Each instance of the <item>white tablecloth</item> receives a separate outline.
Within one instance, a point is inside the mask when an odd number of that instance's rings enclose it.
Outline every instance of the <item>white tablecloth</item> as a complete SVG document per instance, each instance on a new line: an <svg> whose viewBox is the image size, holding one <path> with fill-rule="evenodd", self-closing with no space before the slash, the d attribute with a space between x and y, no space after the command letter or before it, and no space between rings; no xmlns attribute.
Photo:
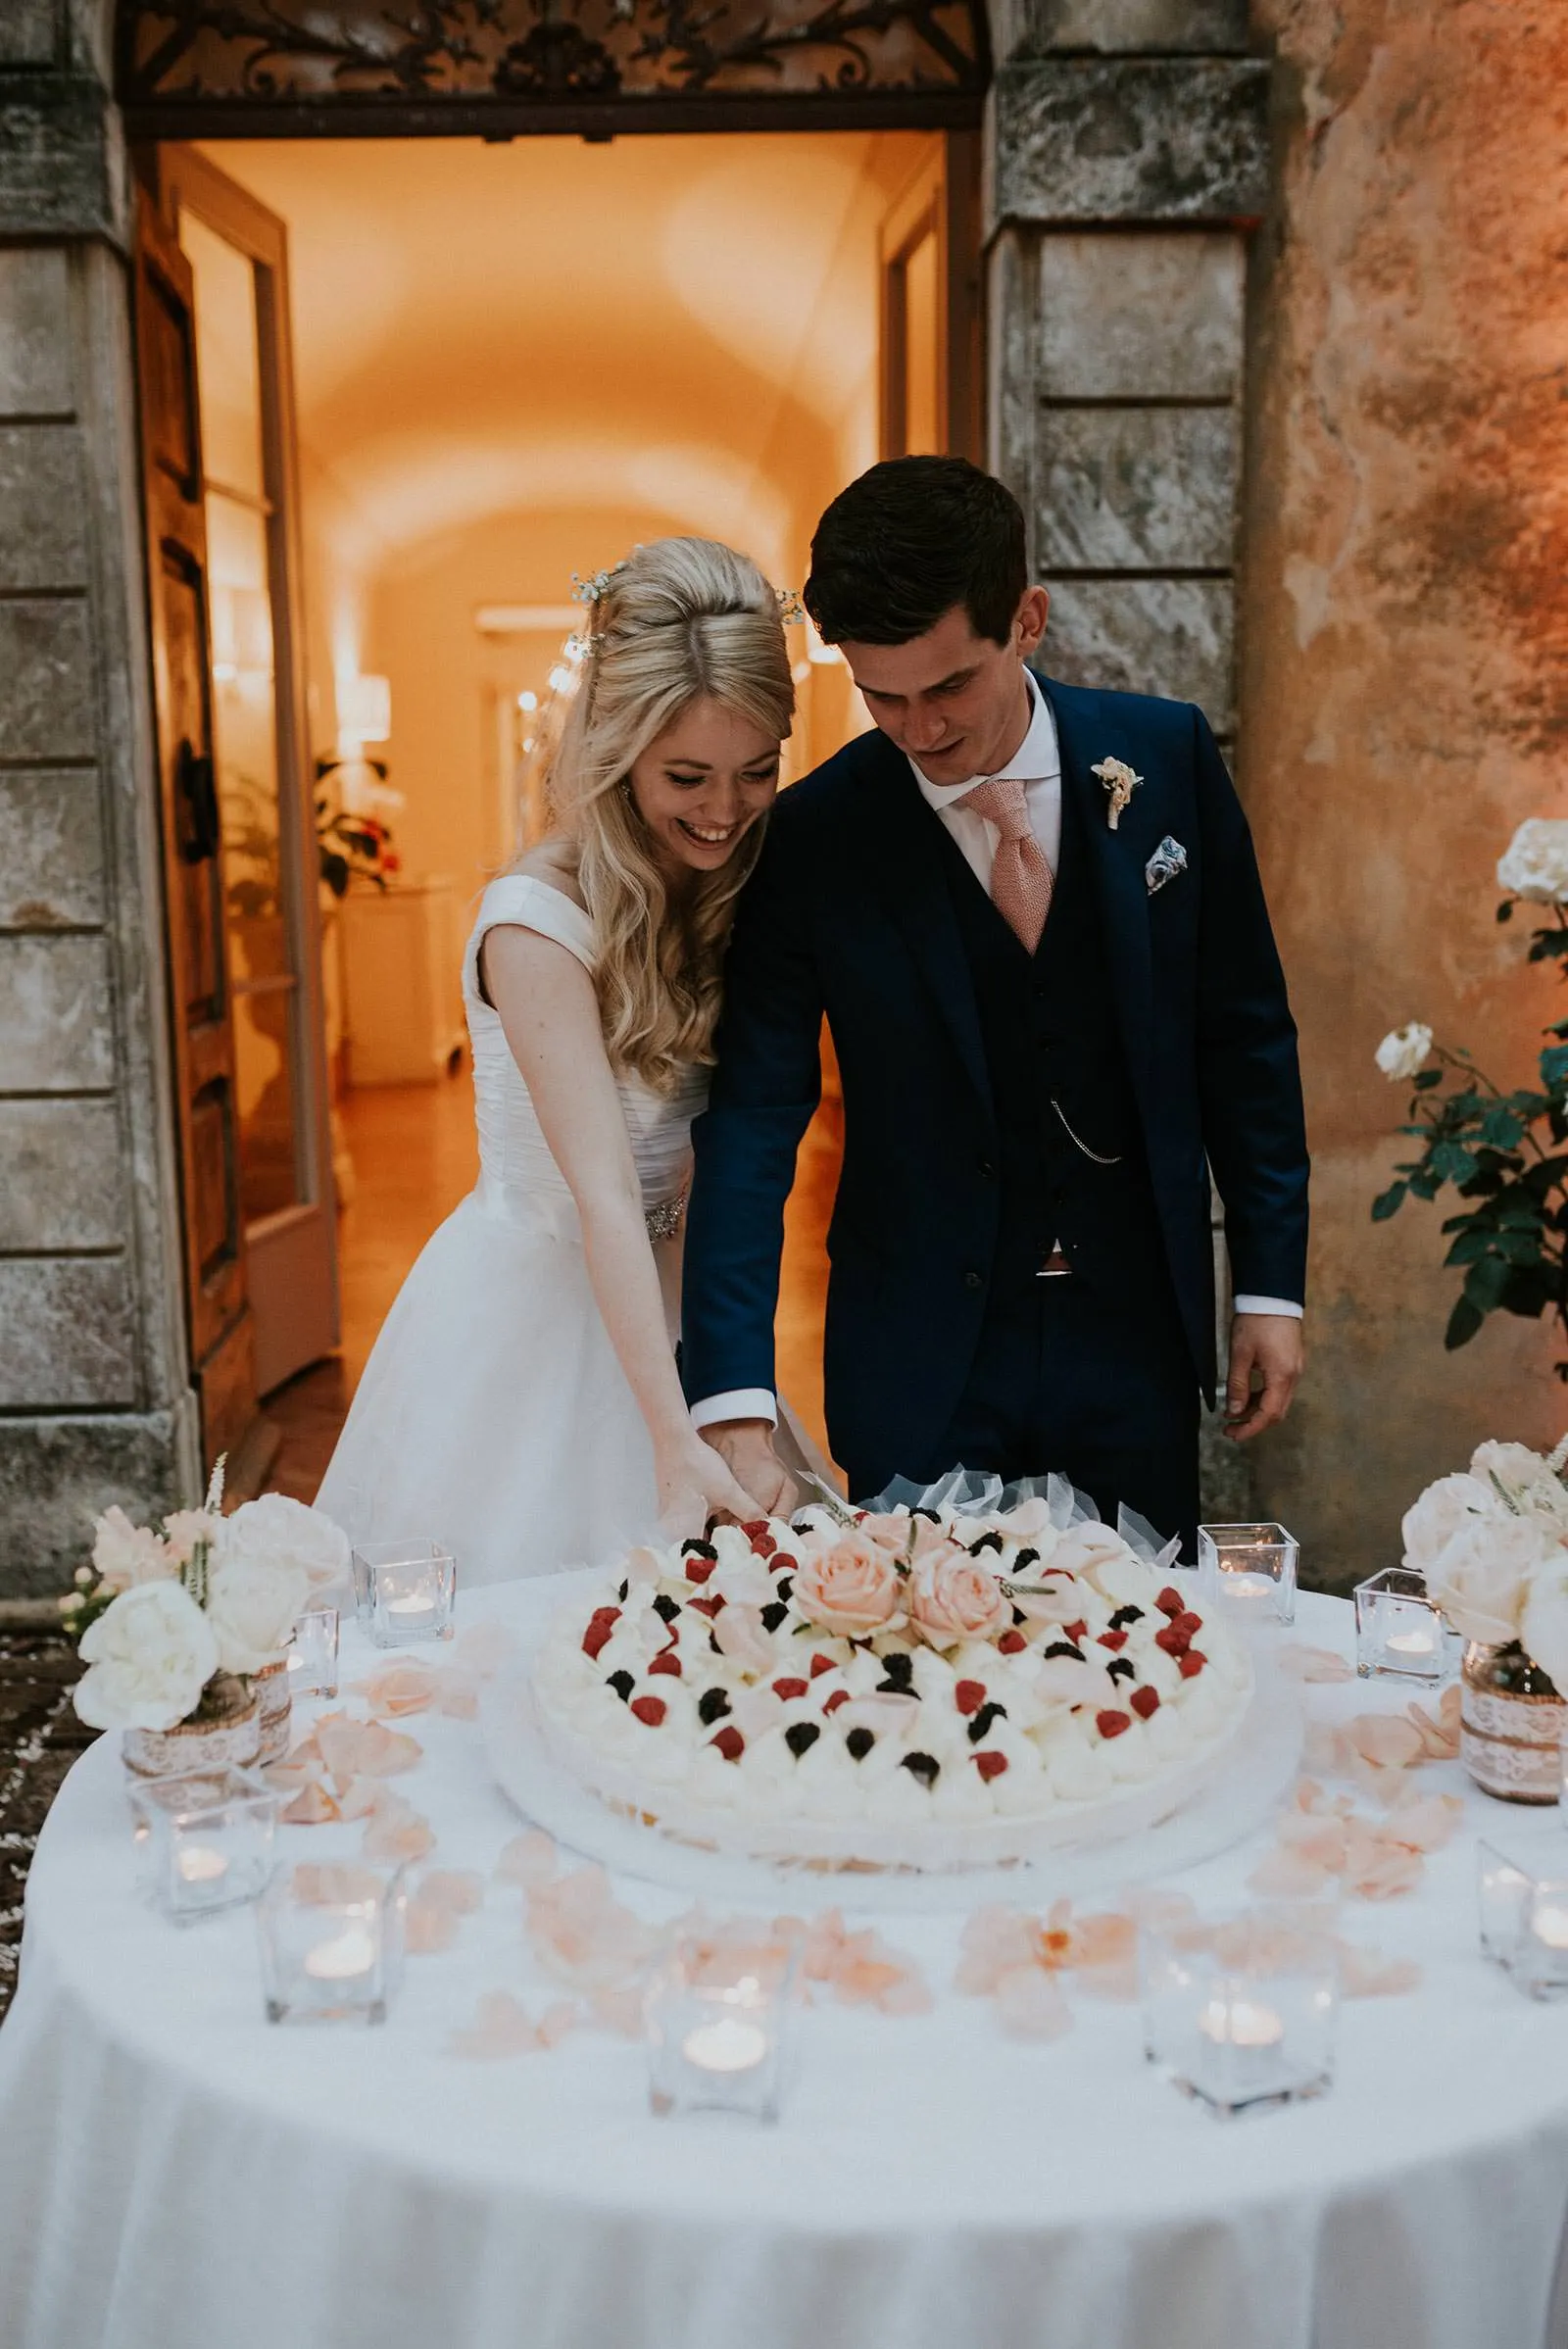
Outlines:
<svg viewBox="0 0 1568 2349"><path fill-rule="evenodd" d="M552 1993L522 1942L518 1893L496 1884L454 1951L411 1961L404 1996L382 2031L270 2029L263 2020L251 1916L243 1911L179 1931L138 1901L116 1740L105 1737L74 1769L43 1834L29 1886L21 1994L0 2035L0 2341L9 2349L1559 2349L1568 2341L1568 2292L1557 2279L1568 2192L1568 2010L1532 2006L1478 1956L1473 1891L1475 1831L1568 1861L1563 1825L1470 1793L1465 1829L1410 1899L1348 1911L1353 1937L1424 1963L1419 1993L1346 2008L1335 2092L1316 2104L1224 2126L1145 2067L1136 2010L1075 1998L1075 2031L1049 2046L1009 2043L986 2004L951 1993L956 1919L878 1917L880 1930L924 1959L939 1999L933 2016L907 2020L820 2005L800 2018L795 2081L777 2129L650 2116L640 2048L581 2032L551 2053L487 2065L453 2058L445 2041L486 1988L513 1987L536 2013ZM489 1780L476 1728L424 1714L410 1724L427 1749L417 1774L396 1782L439 1829L438 1864L488 1870L518 1822ZM1257 1843L1183 1880L1201 1900L1237 1897ZM1348 1645L1348 1608L1306 1599L1297 1636ZM1348 1711L1404 1697L1367 1684L1309 1691L1314 1709ZM288 1849L322 1854L348 1830L288 1830ZM652 1916L671 1913L674 1896L624 1883L621 1893ZM467 1603L466 1619L508 1610L504 1589ZM1465 1788L1458 1765L1428 1765L1428 1786Z"/></svg>

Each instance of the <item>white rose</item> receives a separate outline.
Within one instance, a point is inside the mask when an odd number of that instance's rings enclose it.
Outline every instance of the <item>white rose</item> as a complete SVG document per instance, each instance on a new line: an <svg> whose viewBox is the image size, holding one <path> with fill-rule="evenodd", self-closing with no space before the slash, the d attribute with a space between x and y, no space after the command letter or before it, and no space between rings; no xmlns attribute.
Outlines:
<svg viewBox="0 0 1568 2349"><path fill-rule="evenodd" d="M1560 1547L1544 1526L1531 1519L1502 1516L1495 1519L1470 1519L1458 1529L1428 1570L1428 1592L1462 1637L1491 1645L1501 1645L1519 1638L1522 1615L1534 1575Z"/></svg>
<svg viewBox="0 0 1568 2349"><path fill-rule="evenodd" d="M1375 1052L1376 1065L1393 1082L1408 1082L1419 1072L1429 1056L1433 1041L1433 1029L1423 1023L1412 1021L1385 1036Z"/></svg>
<svg viewBox="0 0 1568 2349"><path fill-rule="evenodd" d="M1496 880L1501 888L1530 902L1548 905L1568 902L1568 819L1530 818L1519 826L1496 867Z"/></svg>
<svg viewBox="0 0 1568 2349"><path fill-rule="evenodd" d="M1479 1445L1471 1460L1471 1475L1484 1479L1495 1478L1526 1512L1557 1526L1568 1528L1568 1493L1541 1455L1521 1444L1491 1442Z"/></svg>
<svg viewBox="0 0 1568 2349"><path fill-rule="evenodd" d="M1531 1657L1548 1674L1560 1689L1568 1688L1568 1552L1564 1552L1560 1567L1546 1566L1539 1572L1526 1600L1521 1621L1520 1637Z"/></svg>
<svg viewBox="0 0 1568 2349"><path fill-rule="evenodd" d="M173 1578L177 1567L160 1537L149 1528L135 1527L118 1504L95 1520L95 1540L92 1554L92 1565L109 1589L122 1591L145 1582Z"/></svg>
<svg viewBox="0 0 1568 2349"><path fill-rule="evenodd" d="M304 1566L291 1558L224 1553L214 1567L208 1586L207 1616L218 1643L220 1661L225 1672L254 1674L279 1659L309 1593L309 1580Z"/></svg>
<svg viewBox="0 0 1568 2349"><path fill-rule="evenodd" d="M1506 1515L1503 1502L1489 1482L1475 1474L1450 1474L1428 1487L1402 1519L1403 1564L1409 1570L1429 1575L1438 1556L1465 1523L1476 1521L1495 1522Z"/></svg>
<svg viewBox="0 0 1568 2349"><path fill-rule="evenodd" d="M312 1590L317 1591L350 1581L351 1547L347 1536L323 1513L279 1493L269 1493L240 1506L221 1522L220 1556L258 1562L286 1562L301 1566Z"/></svg>
<svg viewBox="0 0 1568 2349"><path fill-rule="evenodd" d="M220 1662L217 1639L207 1617L177 1582L157 1579L123 1591L83 1634L79 1653L90 1668L74 1690L78 1716L91 1727L103 1729L133 1727L163 1732L192 1713Z"/></svg>

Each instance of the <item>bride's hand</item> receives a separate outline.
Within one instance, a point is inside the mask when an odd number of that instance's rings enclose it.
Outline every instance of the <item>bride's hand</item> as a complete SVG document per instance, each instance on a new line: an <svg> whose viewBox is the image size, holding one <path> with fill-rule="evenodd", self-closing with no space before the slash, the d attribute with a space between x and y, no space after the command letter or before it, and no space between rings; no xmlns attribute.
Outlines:
<svg viewBox="0 0 1568 2349"><path fill-rule="evenodd" d="M689 1440L666 1454L656 1454L656 1473L661 1523L677 1539L701 1537L713 1517L743 1522L767 1514L737 1480L718 1452L693 1432Z"/></svg>

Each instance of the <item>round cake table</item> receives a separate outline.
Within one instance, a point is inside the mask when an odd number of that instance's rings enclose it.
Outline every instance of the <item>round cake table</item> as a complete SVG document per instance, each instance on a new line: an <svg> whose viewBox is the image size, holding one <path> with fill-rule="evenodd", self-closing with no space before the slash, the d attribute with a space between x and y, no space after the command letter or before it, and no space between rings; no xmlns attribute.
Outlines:
<svg viewBox="0 0 1568 2349"><path fill-rule="evenodd" d="M536 2013L551 1993L520 1933L520 1894L494 1882L452 1951L410 1960L406 1985L384 2029L270 2028L264 2021L252 1916L243 1910L178 1930L139 1900L116 1738L104 1737L73 1770L43 1834L30 1880L20 1994L0 2036L0 2336L7 2349L1561 2349L1567 2341L1568 2008L1532 2005L1478 1954L1473 1884L1477 1832L1544 1866L1568 1853L1560 1820L1481 1798L1452 1764L1428 1764L1424 1785L1468 1793L1464 1828L1409 1898L1347 1910L1350 1938L1423 1963L1420 1990L1344 2009L1337 2084L1322 2101L1229 2124L1216 2122L1144 2064L1138 2011L1074 1995L1075 2029L1046 2046L1008 2041L986 2003L951 1991L958 1918L877 1916L878 1930L925 1963L936 2012L912 2020L819 2004L798 2018L793 2074L779 2126L651 2116L641 2048L582 2031L550 2052L486 2064L454 2057L447 2042L485 1990L509 1986ZM424 1713L409 1724L426 1749L416 1773L396 1782L437 1828L436 1865L489 1871L519 1821L492 1783L476 1727ZM1236 1899L1260 1838L1182 1880L1201 1901ZM1317 1714L1403 1704L1410 1693L1378 1683L1309 1688ZM1295 1636L1349 1649L1349 1608L1308 1597ZM358 1830L285 1830L290 1857L353 1848ZM617 1892L652 1918L673 1914L677 1896L621 1878ZM514 1605L504 1589L464 1601L465 1623ZM366 1670L369 1652L345 1634L345 1685Z"/></svg>

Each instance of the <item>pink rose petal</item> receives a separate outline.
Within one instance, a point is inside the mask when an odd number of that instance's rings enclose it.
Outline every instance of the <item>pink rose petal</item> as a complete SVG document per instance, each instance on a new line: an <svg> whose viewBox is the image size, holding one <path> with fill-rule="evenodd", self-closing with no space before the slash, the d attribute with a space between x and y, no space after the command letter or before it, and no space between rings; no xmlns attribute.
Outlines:
<svg viewBox="0 0 1568 2349"><path fill-rule="evenodd" d="M1342 1940L1338 1943L1341 1993L1346 1999L1405 1994L1420 1987L1423 1970L1416 1961L1406 1958L1390 1958L1377 1951L1361 1948Z"/></svg>
<svg viewBox="0 0 1568 2349"><path fill-rule="evenodd" d="M1337 1652L1292 1641L1276 1651L1279 1665L1286 1677L1304 1683L1333 1684L1348 1682L1354 1677L1353 1668Z"/></svg>
<svg viewBox="0 0 1568 2349"><path fill-rule="evenodd" d="M499 1881L523 1886L545 1884L552 1880L558 1872L559 1856L554 1839L541 1829L529 1829L510 1841L504 1848L497 1861L495 1873Z"/></svg>
<svg viewBox="0 0 1568 2349"><path fill-rule="evenodd" d="M518 2000L509 1991L497 1990L483 1994L478 2001L473 2024L467 2029L454 2031L449 2042L451 2052L471 2059L499 2059L537 2051L543 2043L541 2031L534 2025Z"/></svg>
<svg viewBox="0 0 1568 2349"><path fill-rule="evenodd" d="M393 1718L405 1717L427 1709L435 1702L439 1676L426 1666L416 1661L403 1661L383 1667L368 1680L355 1685L354 1692L362 1696L372 1714Z"/></svg>
<svg viewBox="0 0 1568 2349"><path fill-rule="evenodd" d="M1424 1756L1425 1748L1419 1732L1409 1720L1401 1716L1364 1712L1344 1724L1344 1732L1351 1746L1365 1761L1379 1768L1402 1769L1419 1762Z"/></svg>

